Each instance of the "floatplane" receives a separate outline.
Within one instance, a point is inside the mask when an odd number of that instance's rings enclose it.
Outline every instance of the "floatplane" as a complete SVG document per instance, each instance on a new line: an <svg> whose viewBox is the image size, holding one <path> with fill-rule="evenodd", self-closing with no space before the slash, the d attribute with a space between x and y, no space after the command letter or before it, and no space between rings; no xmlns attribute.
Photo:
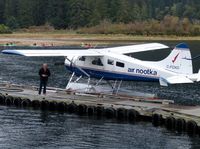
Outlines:
<svg viewBox="0 0 200 149"><path fill-rule="evenodd" d="M24 49L16 50L3 50L2 53L5 54L11 54L32 57L56 57L60 56L65 57L65 66L72 74L66 87L67 90L83 90L85 91L94 90L102 80L106 80L111 86L114 92L117 93L121 85L122 81L138 81L155 82L159 82L161 86L167 86L171 84L193 83L200 81L200 71L194 74L193 71L192 60L190 50L187 44L184 43L178 44L164 60L154 62L152 61L143 61L130 56L130 54L138 52L150 51L169 48L169 47L163 44L159 43L149 43L145 44L104 48L75 49L50 50L22 50ZM95 78L100 80L94 85L91 85L90 78ZM87 78L87 83L79 83L80 78ZM110 79L113 83L109 83ZM74 75L76 77L74 80Z"/></svg>

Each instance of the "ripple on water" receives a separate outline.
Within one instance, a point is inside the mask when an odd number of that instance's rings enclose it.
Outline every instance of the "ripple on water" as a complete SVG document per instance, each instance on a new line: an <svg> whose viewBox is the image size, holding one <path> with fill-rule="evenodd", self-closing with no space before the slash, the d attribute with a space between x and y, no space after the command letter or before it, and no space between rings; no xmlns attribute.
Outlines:
<svg viewBox="0 0 200 149"><path fill-rule="evenodd" d="M198 145L197 141L190 138L186 135L181 135L167 131L165 128L159 128L152 127L151 123L144 123L142 122L134 124L124 123L118 123L117 121L113 120L100 119L90 118L86 116L81 116L66 114L62 114L47 112L28 110L18 109L10 107L8 108L4 107L0 107L0 119L1 123L0 130L0 148L68 148L72 148L76 149L83 148L109 148L113 149L120 148L129 148L144 149L148 148L153 149L158 149L162 148L165 149L189 148L193 145Z"/></svg>

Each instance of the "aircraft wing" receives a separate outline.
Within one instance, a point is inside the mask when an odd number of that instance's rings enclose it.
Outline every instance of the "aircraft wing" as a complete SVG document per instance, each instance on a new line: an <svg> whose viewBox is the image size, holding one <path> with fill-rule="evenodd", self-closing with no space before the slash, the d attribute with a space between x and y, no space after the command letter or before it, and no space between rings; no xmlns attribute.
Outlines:
<svg viewBox="0 0 200 149"><path fill-rule="evenodd" d="M101 49L97 49L101 51L104 50L106 52L111 52L119 54L127 54L139 52L150 51L156 50L169 48L169 47L163 44L157 43L149 43L145 44L133 45L128 46L124 46L109 48Z"/></svg>
<svg viewBox="0 0 200 149"><path fill-rule="evenodd" d="M5 54L9 54L25 56L31 57L38 56L43 56L48 57L55 56L65 56L63 57L72 56L101 56L105 55L106 52L110 52L120 54L126 54L139 52L156 50L160 49L164 49L169 48L168 46L158 43L147 43L149 44L144 44L127 46L115 47L111 48L97 49L83 49L85 50L75 49L71 50L67 49L63 49L61 50L57 49L51 50L53 49L38 50L40 49L24 50L26 49L14 50L3 50L2 53Z"/></svg>
<svg viewBox="0 0 200 149"><path fill-rule="evenodd" d="M48 49L46 50L23 50L19 49L21 50L3 50L2 53L5 54L10 54L24 56L31 57L40 56L38 57L42 56L40 57L44 56L46 57L61 56L65 56L63 57L72 56L103 56L103 54L99 53L99 52L91 50L83 50L77 49L69 50L65 49L67 50L51 50L53 49L49 50Z"/></svg>

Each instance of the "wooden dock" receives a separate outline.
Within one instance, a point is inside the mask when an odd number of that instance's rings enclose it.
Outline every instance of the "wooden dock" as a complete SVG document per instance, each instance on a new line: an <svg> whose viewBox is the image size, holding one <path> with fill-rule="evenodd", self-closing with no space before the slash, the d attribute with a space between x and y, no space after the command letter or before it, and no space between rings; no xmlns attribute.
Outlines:
<svg viewBox="0 0 200 149"><path fill-rule="evenodd" d="M200 106L184 106L176 105L170 100L151 99L138 97L123 96L119 95L97 94L85 94L81 93L67 92L63 89L57 88L48 88L47 95L38 95L37 87L2 83L0 86L0 104L2 105L22 107L26 108L29 107L36 109L56 111L90 115L111 118L116 118L121 120L125 120L134 122L140 120L150 121L156 126L166 126L168 129L180 132L186 132L193 135L200 134Z"/></svg>

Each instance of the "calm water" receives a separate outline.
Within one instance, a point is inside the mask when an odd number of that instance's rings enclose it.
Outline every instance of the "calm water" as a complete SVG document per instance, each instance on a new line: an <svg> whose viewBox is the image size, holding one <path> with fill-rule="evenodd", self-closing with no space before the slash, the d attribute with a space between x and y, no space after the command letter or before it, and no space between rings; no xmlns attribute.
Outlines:
<svg viewBox="0 0 200 149"><path fill-rule="evenodd" d="M152 127L151 123L135 123L137 124L120 123L113 120L103 120L105 119L98 120L94 118L84 117L80 117L76 115L63 114L51 113L47 113L39 111L25 110L16 109L14 108L0 107L0 119L1 123L0 132L0 148L47 148L80 149L80 148L89 149L97 148L102 149L106 148L113 149L120 149L124 148L137 149L177 149L200 148L199 139L197 138L191 138L186 135L181 135L173 133L168 131L164 128L158 128Z"/></svg>
<svg viewBox="0 0 200 149"><path fill-rule="evenodd" d="M158 128L152 127L152 124L148 123L135 123L137 124L120 123L114 120L100 119L91 118L87 117L74 115L53 113L47 113L39 111L34 111L26 109L17 109L10 107L0 107L0 120L1 124L0 131L0 148L70 148L139 148L144 149L149 148L156 149L175 149L200 148L200 138L191 138L184 134L180 135L173 132L169 132L164 128ZM61 87L65 88L69 75L63 66L55 66L54 63L64 61L64 58L28 58L24 57L0 55L0 78L5 81L16 83L32 85L38 85L38 70L41 64L45 62L48 63L52 73L52 76L49 81L49 86ZM166 88L161 87L156 83L152 83L124 82L123 87L129 90L141 91L147 93L155 93L159 97L170 99L174 99L176 103L183 104L200 104L199 84L187 85L177 85ZM162 59L168 55L170 51L168 50L163 50L161 51L149 52L141 54L135 54L135 57L147 60L158 60ZM193 56L200 54L200 43L196 42L189 42ZM199 63L200 61L194 61L194 71L197 72L200 67ZM166 44L173 47L177 43L168 41Z"/></svg>

